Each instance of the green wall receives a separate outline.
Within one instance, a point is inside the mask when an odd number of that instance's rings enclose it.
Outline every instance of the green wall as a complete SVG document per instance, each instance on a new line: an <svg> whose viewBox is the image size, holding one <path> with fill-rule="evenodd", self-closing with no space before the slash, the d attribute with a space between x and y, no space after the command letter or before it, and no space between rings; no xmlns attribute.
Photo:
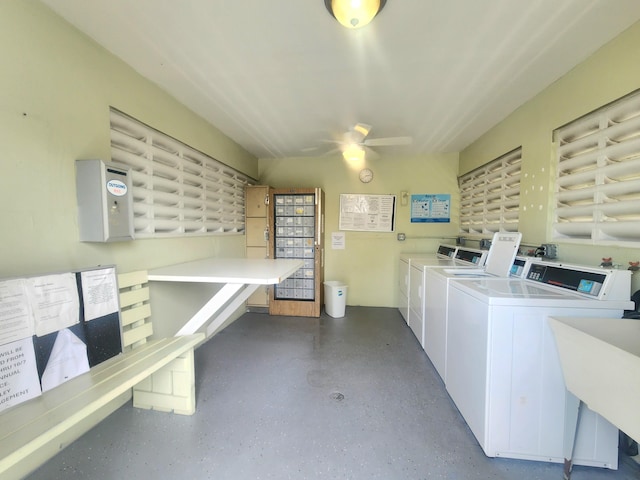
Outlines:
<svg viewBox="0 0 640 480"><path fill-rule="evenodd" d="M523 178L521 192L520 230L526 243L551 243L552 202L554 174L553 166L552 135L553 130L618 98L640 87L640 22L630 28L531 100L522 106L502 122L460 153L460 174L465 173L520 145L523 150ZM627 269L628 261L640 261L640 248L628 248L617 246L601 246L553 241L558 244L559 256L563 261L598 266L603 257L612 257L615 264ZM640 288L640 274L634 273L632 280L632 292Z"/></svg>
<svg viewBox="0 0 640 480"><path fill-rule="evenodd" d="M123 272L212 256L244 256L244 235L174 239L140 240L110 244L79 243L75 189L75 160L82 158L110 158L109 107L113 106L166 133L254 177L259 173L257 160L209 124L38 2L33 0L3 0L0 4L0 57L3 63L0 78L0 149L2 172L0 179L2 234L0 241L0 277L16 276L74 269L102 264L115 264ZM192 305L194 292L188 291L176 297L175 304ZM186 321L185 313L180 311L172 321Z"/></svg>
<svg viewBox="0 0 640 480"><path fill-rule="evenodd" d="M3 172L0 176L1 208L3 225L0 246L1 276L18 275L114 263L123 271L157 266L179 261L231 252L243 252L244 237L203 237L191 239L143 240L113 244L80 243L78 237L74 166L76 158L110 158L109 123L109 107L113 106L164 132L253 176L257 176L257 160L206 122L36 1L30 0L6 0L0 3L0 57L3 61L0 89L2 100L0 111L0 129Z"/></svg>
<svg viewBox="0 0 640 480"><path fill-rule="evenodd" d="M399 254L403 252L434 252L444 236L455 237L459 228L458 219L455 215L448 224L410 224L410 207L400 205L400 195L403 190L410 194L450 194L453 213L459 210L459 197L457 187L458 155L454 153L410 157L382 156L374 160L367 160L366 164L350 164L337 155L311 158L259 159L260 183L274 187L321 187L325 193L325 279L343 281L348 285L347 305L358 305L396 307L397 303L398 266ZM331 232L338 232L339 216L339 197L341 193L392 194L397 195L396 229L394 233L343 232L346 237L345 249L332 249ZM359 181L358 172L366 166L374 171L374 180L365 185ZM407 240L403 242L396 240L398 231L407 234Z"/></svg>

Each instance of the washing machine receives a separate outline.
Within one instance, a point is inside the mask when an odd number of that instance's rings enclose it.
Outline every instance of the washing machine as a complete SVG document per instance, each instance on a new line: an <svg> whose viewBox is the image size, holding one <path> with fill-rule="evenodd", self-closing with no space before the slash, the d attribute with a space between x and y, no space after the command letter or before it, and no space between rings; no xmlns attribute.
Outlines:
<svg viewBox="0 0 640 480"><path fill-rule="evenodd" d="M424 286L423 327L421 343L425 352L443 381L445 380L446 370L447 304L450 281L461 276L467 278L490 277L501 278L509 276L513 272L523 272L523 267L527 260L516 257L521 239L521 233L498 233L494 234L484 267L480 269L451 267L425 269L424 278Z"/></svg>
<svg viewBox="0 0 640 480"><path fill-rule="evenodd" d="M483 265L487 256L488 251L461 247L456 250L453 258L444 258L410 257L410 262L408 282L408 307L406 320L421 346L424 348L424 310L425 288L425 275L427 270L445 268L468 269L475 269Z"/></svg>
<svg viewBox="0 0 640 480"><path fill-rule="evenodd" d="M451 282L449 292L445 387L487 456L562 463L566 389L553 335L547 321L548 316L621 317L624 311L634 307L630 299L630 272L559 264L531 263L525 273L525 279L456 279ZM574 455L575 464L617 469L618 464L618 430L602 417L585 408L580 418Z"/></svg>

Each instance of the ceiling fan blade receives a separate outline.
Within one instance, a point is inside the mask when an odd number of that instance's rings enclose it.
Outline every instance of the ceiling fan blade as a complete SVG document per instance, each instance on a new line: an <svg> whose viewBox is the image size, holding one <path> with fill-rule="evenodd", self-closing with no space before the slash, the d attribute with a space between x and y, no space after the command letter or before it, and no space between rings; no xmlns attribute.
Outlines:
<svg viewBox="0 0 640 480"><path fill-rule="evenodd" d="M363 144L366 146L383 146L406 145L410 145L413 141L412 137L403 136L401 137L395 137L377 138L364 140Z"/></svg>
<svg viewBox="0 0 640 480"><path fill-rule="evenodd" d="M366 146L364 146L365 154L365 158L370 159L368 160L380 158L380 156L376 151Z"/></svg>
<svg viewBox="0 0 640 480"><path fill-rule="evenodd" d="M330 151L324 153L323 156L330 156L337 153L342 152L342 148L336 148L329 150Z"/></svg>

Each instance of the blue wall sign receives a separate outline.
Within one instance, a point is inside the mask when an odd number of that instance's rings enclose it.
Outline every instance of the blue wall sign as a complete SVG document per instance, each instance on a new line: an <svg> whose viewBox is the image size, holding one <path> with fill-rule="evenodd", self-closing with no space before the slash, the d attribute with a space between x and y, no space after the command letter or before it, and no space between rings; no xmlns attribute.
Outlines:
<svg viewBox="0 0 640 480"><path fill-rule="evenodd" d="M420 195L411 195L411 223L450 223L450 194L422 194Z"/></svg>

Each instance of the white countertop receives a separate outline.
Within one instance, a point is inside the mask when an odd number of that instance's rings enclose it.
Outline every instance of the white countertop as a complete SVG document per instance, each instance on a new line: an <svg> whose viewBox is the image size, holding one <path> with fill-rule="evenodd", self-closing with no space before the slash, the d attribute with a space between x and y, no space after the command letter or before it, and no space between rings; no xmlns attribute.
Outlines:
<svg viewBox="0 0 640 480"><path fill-rule="evenodd" d="M216 283L254 284L277 284L288 277L304 265L303 260L291 259L257 259L235 258L207 258L199 260L152 269L148 273L149 280L154 281L187 282Z"/></svg>

